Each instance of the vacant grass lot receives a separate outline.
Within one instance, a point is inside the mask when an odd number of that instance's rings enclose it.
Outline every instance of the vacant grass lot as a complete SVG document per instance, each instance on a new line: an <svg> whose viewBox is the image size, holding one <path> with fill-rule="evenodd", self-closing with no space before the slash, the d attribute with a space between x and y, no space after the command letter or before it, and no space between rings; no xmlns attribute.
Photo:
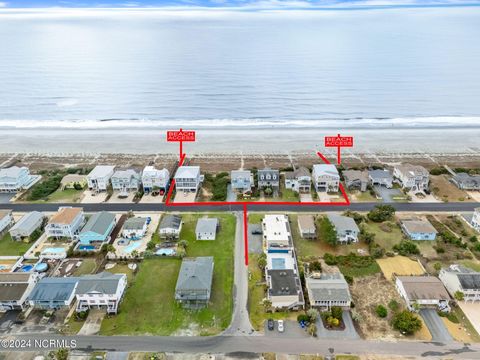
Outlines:
<svg viewBox="0 0 480 360"><path fill-rule="evenodd" d="M179 239L188 241L187 253L188 257L205 256L214 256L214 269L212 291L209 307L196 311L183 309L174 299L174 295L176 283L181 264L181 259L173 259L157 258L144 260L140 265L139 270L127 292L118 315L107 318L102 323L101 333L105 335L128 334L150 334L161 335L182 334L187 335L191 334L210 335L216 334L227 328L231 320L233 305L232 293L233 289L233 255L236 220L232 215L222 214L210 215L220 219L220 230L215 241L196 241L194 232L197 219L204 215L198 215L186 214L182 216L184 223L181 234Z"/></svg>
<svg viewBox="0 0 480 360"><path fill-rule="evenodd" d="M93 258L83 258L82 261L81 265L74 271L73 276L79 276L84 275L93 274L97 266L96 260Z"/></svg>
<svg viewBox="0 0 480 360"><path fill-rule="evenodd" d="M418 262L403 256L396 256L394 257L389 257L381 259L376 260L380 267L385 277L389 280L393 280L394 275L402 275L406 276L413 275L420 275L424 274L424 270Z"/></svg>
<svg viewBox="0 0 480 360"><path fill-rule="evenodd" d="M21 256L31 247L32 243L26 243L22 241L17 241L13 240L8 232L3 235L3 236L0 240L0 256Z"/></svg>
<svg viewBox="0 0 480 360"><path fill-rule="evenodd" d="M394 245L398 244L403 238L403 234L399 226L395 222L390 222L376 223L369 221L361 224L361 226L364 226L366 231L370 232L375 234L375 242L379 244L383 248L387 251L391 251Z"/></svg>

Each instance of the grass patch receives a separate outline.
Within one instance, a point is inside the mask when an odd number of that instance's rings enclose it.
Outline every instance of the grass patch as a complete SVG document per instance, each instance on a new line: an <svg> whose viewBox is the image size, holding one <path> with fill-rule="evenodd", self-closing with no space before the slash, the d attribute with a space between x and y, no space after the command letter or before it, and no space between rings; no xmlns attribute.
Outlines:
<svg viewBox="0 0 480 360"><path fill-rule="evenodd" d="M65 335L76 335L81 329L85 322L85 320L78 320L76 319L74 313L62 329L62 333Z"/></svg>
<svg viewBox="0 0 480 360"><path fill-rule="evenodd" d="M95 259L91 258L83 258L82 261L81 265L74 271L73 275L75 276L79 276L84 275L93 274L97 266L96 261Z"/></svg>
<svg viewBox="0 0 480 360"><path fill-rule="evenodd" d="M32 244L21 241L17 241L13 240L8 232L0 239L0 256L21 256L30 248Z"/></svg>
<svg viewBox="0 0 480 360"><path fill-rule="evenodd" d="M381 223L376 223L369 221L367 222L363 222L361 226L365 227L365 230L371 233L375 234L375 242L387 251L391 251L395 245L399 244L404 237L402 232L399 226L393 222L388 221Z"/></svg>
<svg viewBox="0 0 480 360"><path fill-rule="evenodd" d="M459 263L466 267L467 267L475 271L480 272L480 263L479 261L471 260L460 260Z"/></svg>
<svg viewBox="0 0 480 360"><path fill-rule="evenodd" d="M63 190L57 189L57 190L47 197L46 201L49 202L73 203L77 203L80 202L81 195L83 194L84 190L80 190L70 189Z"/></svg>
<svg viewBox="0 0 480 360"><path fill-rule="evenodd" d="M102 324L101 333L105 335L128 334L143 334L170 335L188 329L201 335L214 335L227 328L231 320L233 305L233 255L236 220L234 216L225 214L214 214L220 221L220 230L215 241L195 241L195 227L197 219L203 215L184 214L183 218L184 224L179 238L188 242L187 255L191 257L200 256L214 256L214 269L211 299L208 307L200 310L185 310L174 299L175 287L181 264L181 259L167 259L163 258L147 259L142 262L134 280L127 292L118 315L105 318Z"/></svg>
<svg viewBox="0 0 480 360"><path fill-rule="evenodd" d="M261 223L265 215L266 214L260 213L249 213L248 216L248 222L253 224L257 224Z"/></svg>
<svg viewBox="0 0 480 360"><path fill-rule="evenodd" d="M342 273L346 276L355 277L362 277L372 275L381 272L380 267L373 257L369 256L360 256L354 253L344 256L334 256L330 254L326 254L324 257L325 261L328 265L337 265Z"/></svg>

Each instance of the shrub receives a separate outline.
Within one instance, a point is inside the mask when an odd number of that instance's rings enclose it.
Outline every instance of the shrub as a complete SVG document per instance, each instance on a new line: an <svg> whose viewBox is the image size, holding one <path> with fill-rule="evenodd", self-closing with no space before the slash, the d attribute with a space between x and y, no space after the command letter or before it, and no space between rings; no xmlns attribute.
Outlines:
<svg viewBox="0 0 480 360"><path fill-rule="evenodd" d="M340 323L339 319L335 318L332 316L331 316L327 318L327 324L333 327L338 327Z"/></svg>
<svg viewBox="0 0 480 360"><path fill-rule="evenodd" d="M397 251L400 255L406 256L414 254L420 254L420 251L418 247L413 241L407 240L402 240L400 243L393 246L393 250Z"/></svg>
<svg viewBox="0 0 480 360"><path fill-rule="evenodd" d="M454 298L458 301L463 301L464 299L464 293L460 291L456 291L454 294Z"/></svg>
<svg viewBox="0 0 480 360"><path fill-rule="evenodd" d="M330 221L327 217L322 217L320 221L319 228L319 229L321 235L321 239L323 239L326 243L330 245L335 246L337 245L337 235L334 227Z"/></svg>
<svg viewBox="0 0 480 360"><path fill-rule="evenodd" d="M305 314L299 314L297 317L297 322L309 322L309 316Z"/></svg>
<svg viewBox="0 0 480 360"><path fill-rule="evenodd" d="M364 227L362 226L359 233L359 240L364 242L367 244L369 244L373 242L375 238L375 234L370 232L366 231Z"/></svg>
<svg viewBox="0 0 480 360"><path fill-rule="evenodd" d="M399 304L396 300L392 299L388 304L388 308L393 311L396 312L398 310L400 305Z"/></svg>
<svg viewBox="0 0 480 360"><path fill-rule="evenodd" d="M378 306L377 304L375 311L378 317L383 318L387 317L388 313L388 311L386 307L380 304Z"/></svg>
<svg viewBox="0 0 480 360"><path fill-rule="evenodd" d="M384 256L385 252L385 250L375 242L373 242L369 244L369 251L371 256L375 259L381 258Z"/></svg>
<svg viewBox="0 0 480 360"><path fill-rule="evenodd" d="M309 270L312 271L321 271L322 267L321 268L321 263L318 261L313 261L309 263Z"/></svg>
<svg viewBox="0 0 480 360"><path fill-rule="evenodd" d="M318 316L318 311L315 309L312 308L307 311L307 315L310 322L313 323L315 322Z"/></svg>
<svg viewBox="0 0 480 360"><path fill-rule="evenodd" d="M345 281L350 285L354 284L353 283L353 277L349 275L344 275Z"/></svg>
<svg viewBox="0 0 480 360"><path fill-rule="evenodd" d="M63 176L61 175L54 175L47 178L43 181L33 186L30 193L26 199L32 201L43 199L47 197L54 192L60 187Z"/></svg>
<svg viewBox="0 0 480 360"><path fill-rule="evenodd" d="M389 205L377 205L377 206L367 214L368 219L375 222L383 222L388 220L392 220L395 213L395 210L393 206Z"/></svg>
<svg viewBox="0 0 480 360"><path fill-rule="evenodd" d="M399 331L404 334L409 335L413 334L422 328L422 323L418 316L407 310L405 310L395 314L392 320L392 324L393 328Z"/></svg>
<svg viewBox="0 0 480 360"><path fill-rule="evenodd" d="M337 265L338 263L337 258L336 256L329 253L325 253L324 256L324 260L326 264L331 266L333 265Z"/></svg>
<svg viewBox="0 0 480 360"><path fill-rule="evenodd" d="M343 317L343 311L341 307L337 306L332 306L331 309L331 315L332 317L341 321Z"/></svg>
<svg viewBox="0 0 480 360"><path fill-rule="evenodd" d="M314 337L318 336L317 335L317 326L314 323L310 324L307 328L307 330L308 334Z"/></svg>

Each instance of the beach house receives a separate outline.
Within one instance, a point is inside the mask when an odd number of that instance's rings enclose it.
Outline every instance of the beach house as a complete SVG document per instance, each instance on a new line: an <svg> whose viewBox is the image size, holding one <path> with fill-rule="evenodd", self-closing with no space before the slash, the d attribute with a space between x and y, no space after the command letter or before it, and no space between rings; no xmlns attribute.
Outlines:
<svg viewBox="0 0 480 360"><path fill-rule="evenodd" d="M416 307L425 308L434 308L443 311L450 311L449 300L450 302L450 297L442 282L437 278L433 276L397 276L395 282L396 289L400 295L405 301L409 310L416 310Z"/></svg>
<svg viewBox="0 0 480 360"><path fill-rule="evenodd" d="M57 238L65 238L72 239L77 238L81 228L85 222L85 218L84 213L82 208L74 207L61 207L55 215L54 214L45 227L45 232L48 237Z"/></svg>
<svg viewBox="0 0 480 360"><path fill-rule="evenodd" d="M263 189L267 188L271 188L274 192L279 190L280 178L279 172L278 170L274 170L270 168L266 168L258 170L257 174L258 188Z"/></svg>
<svg viewBox="0 0 480 360"><path fill-rule="evenodd" d="M87 176L88 188L93 191L98 192L106 191L109 185L111 177L114 175L115 166L103 165L97 165Z"/></svg>
<svg viewBox="0 0 480 360"><path fill-rule="evenodd" d="M337 169L334 165L330 164L315 164L313 167L312 175L314 187L317 192L331 192L333 193L338 192L339 188L340 176Z"/></svg>
<svg viewBox="0 0 480 360"><path fill-rule="evenodd" d="M178 169L174 177L176 190L179 192L195 192L199 189L201 181L200 168L199 166L182 166L178 168Z"/></svg>
<svg viewBox="0 0 480 360"><path fill-rule="evenodd" d="M447 268L440 269L439 278L452 297L455 297L456 292L462 294L465 302L476 302L480 301L480 273L464 266L456 264L452 264Z"/></svg>
<svg viewBox="0 0 480 360"><path fill-rule="evenodd" d="M10 227L13 223L12 211L10 210L0 210L0 234L1 234L10 228Z"/></svg>
<svg viewBox="0 0 480 360"><path fill-rule="evenodd" d="M149 193L157 191L160 192L167 192L170 180L170 175L169 171L165 168L160 170L157 169L153 166L146 166L143 171L142 175L142 179L143 189L145 193Z"/></svg>
<svg viewBox="0 0 480 360"><path fill-rule="evenodd" d="M177 215L165 215L160 222L159 231L160 238L165 239L175 239L173 240L179 239L180 234L182 227L182 220L181 216Z"/></svg>
<svg viewBox="0 0 480 360"><path fill-rule="evenodd" d="M105 243L110 241L110 236L116 224L116 219L115 214L103 211L94 214L90 217L85 225L82 229L79 234L79 238L80 244L85 245L89 245L93 243Z"/></svg>
<svg viewBox="0 0 480 360"><path fill-rule="evenodd" d="M401 164L394 167L393 177L397 178L403 188L409 189L414 192L423 192L428 190L429 182L429 172L424 167L417 165L405 164Z"/></svg>
<svg viewBox="0 0 480 360"><path fill-rule="evenodd" d="M342 172L347 189L354 190L359 190L362 192L366 192L369 181L368 171L350 170L346 170Z"/></svg>
<svg viewBox="0 0 480 360"><path fill-rule="evenodd" d="M59 309L67 307L70 307L75 298L75 291L78 284L78 278L74 277L45 277L39 280L28 297L28 301L31 306L37 309L50 310Z"/></svg>
<svg viewBox="0 0 480 360"><path fill-rule="evenodd" d="M262 223L262 227L264 248L268 251L276 251L273 249L283 249L288 252L293 246L292 238L289 221L287 215L275 214L268 214L263 217Z"/></svg>
<svg viewBox="0 0 480 360"><path fill-rule="evenodd" d="M26 167L21 167L13 166L9 168L4 168L0 169L0 193L14 193L22 190L27 189L33 185L40 177L30 175L29 169Z"/></svg>
<svg viewBox="0 0 480 360"><path fill-rule="evenodd" d="M141 181L141 175L133 169L129 169L125 170L119 170L115 171L111 178L112 188L114 191L118 191L123 193L132 191L135 192L139 190Z"/></svg>
<svg viewBox="0 0 480 360"><path fill-rule="evenodd" d="M28 296L34 288L38 278L38 274L35 272L23 273L25 272L0 272L0 311L19 310L24 310L28 304L27 300Z"/></svg>
<svg viewBox="0 0 480 360"><path fill-rule="evenodd" d="M480 175L472 175L465 173L457 173L456 175L451 178L451 182L453 182L459 189L472 191L473 190L480 190Z"/></svg>
<svg viewBox="0 0 480 360"><path fill-rule="evenodd" d="M182 304L183 307L188 308L201 308L207 306L210 299L213 275L214 264L213 257L198 257L194 258L183 258L175 289L175 300Z"/></svg>
<svg viewBox="0 0 480 360"><path fill-rule="evenodd" d="M43 213L37 211L33 211L26 214L16 223L10 228L9 232L12 238L16 240L20 240L25 238L29 238L35 231L41 227L44 221L45 217Z"/></svg>
<svg viewBox="0 0 480 360"><path fill-rule="evenodd" d="M409 239L414 240L435 240L437 235L437 231L427 219L417 218L413 218L411 219L406 219L401 221L401 229Z"/></svg>
<svg viewBox="0 0 480 360"><path fill-rule="evenodd" d="M360 231L356 223L352 218L345 216L334 214L327 214L328 219L333 226L336 232L338 242L343 244L347 243L351 243L358 242L358 235Z"/></svg>
<svg viewBox="0 0 480 360"><path fill-rule="evenodd" d="M476 231L480 232L480 207L476 207L478 208L475 208L472 216L470 224Z"/></svg>
<svg viewBox="0 0 480 360"><path fill-rule="evenodd" d="M311 307L318 308L321 310L329 310L333 306L338 306L346 309L350 309L352 298L350 293L348 284L343 275L339 272L327 273L313 272L308 274L305 278L306 287L308 294Z"/></svg>
<svg viewBox="0 0 480 360"><path fill-rule="evenodd" d="M379 186L383 186L387 188L392 188L393 186L393 176L389 170L386 170L376 169L374 170L369 170L368 173L369 180L371 185L373 186L377 185Z"/></svg>
<svg viewBox="0 0 480 360"><path fill-rule="evenodd" d="M280 310L284 309L287 310L297 310L304 307L304 298L299 277L295 270L289 269L271 269L266 271L267 293L267 298L271 303L273 308Z"/></svg>
<svg viewBox="0 0 480 360"><path fill-rule="evenodd" d="M232 191L243 194L247 193L251 191L253 186L254 186L253 182L253 176L251 172L247 170L232 170L230 175L231 179L231 187Z"/></svg>
<svg viewBox="0 0 480 360"><path fill-rule="evenodd" d="M299 167L293 171L285 172L285 188L290 189L298 193L310 193L312 180L310 172L307 168L303 167Z"/></svg>
<svg viewBox="0 0 480 360"><path fill-rule="evenodd" d="M137 239L141 239L146 234L148 223L147 218L141 217L131 217L125 221L122 231L122 235L124 238L136 240Z"/></svg>
<svg viewBox="0 0 480 360"><path fill-rule="evenodd" d="M317 235L316 234L316 230L315 221L313 215L298 215L297 220L299 231L302 238L307 239L316 239Z"/></svg>
<svg viewBox="0 0 480 360"><path fill-rule="evenodd" d="M219 223L217 218L201 218L197 221L195 233L196 235L196 240L215 240L218 227Z"/></svg>
<svg viewBox="0 0 480 360"><path fill-rule="evenodd" d="M87 178L85 175L73 174L67 174L62 178L61 182L61 186L62 190L79 188L83 189L88 185Z"/></svg>

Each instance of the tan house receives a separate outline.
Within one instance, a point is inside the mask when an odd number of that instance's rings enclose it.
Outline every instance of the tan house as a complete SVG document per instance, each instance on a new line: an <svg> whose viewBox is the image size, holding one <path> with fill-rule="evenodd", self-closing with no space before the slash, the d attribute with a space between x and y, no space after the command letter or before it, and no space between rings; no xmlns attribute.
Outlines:
<svg viewBox="0 0 480 360"><path fill-rule="evenodd" d="M61 238L68 238L73 239L77 237L79 233L81 228L85 222L85 218L83 208L73 207L61 207L56 214L52 216L52 217L46 226L45 231L48 237Z"/></svg>
<svg viewBox="0 0 480 360"><path fill-rule="evenodd" d="M87 177L84 175L73 174L69 174L65 176L64 176L61 182L61 188L64 190L69 189L73 189L75 188L75 184L79 184L82 188L82 189L86 188L87 184Z"/></svg>
<svg viewBox="0 0 480 360"><path fill-rule="evenodd" d="M317 237L315 223L313 215L298 215L298 219L297 220L300 234L302 238L309 239L314 239Z"/></svg>

